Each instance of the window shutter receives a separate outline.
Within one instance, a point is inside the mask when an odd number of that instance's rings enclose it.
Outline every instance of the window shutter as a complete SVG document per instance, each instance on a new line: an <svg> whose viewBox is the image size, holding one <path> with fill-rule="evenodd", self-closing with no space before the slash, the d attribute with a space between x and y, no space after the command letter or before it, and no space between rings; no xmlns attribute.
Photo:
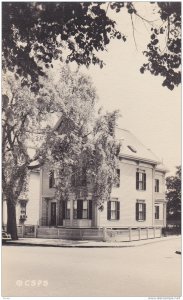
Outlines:
<svg viewBox="0 0 183 300"><path fill-rule="evenodd" d="M120 202L119 201L115 202L117 203L117 220L121 219L120 218Z"/></svg>
<svg viewBox="0 0 183 300"><path fill-rule="evenodd" d="M136 219L138 222L139 218L139 203L136 203Z"/></svg>
<svg viewBox="0 0 183 300"><path fill-rule="evenodd" d="M146 204L144 202L143 206L144 220L146 220Z"/></svg>
<svg viewBox="0 0 183 300"><path fill-rule="evenodd" d="M139 172L136 172L136 189L139 190Z"/></svg>
<svg viewBox="0 0 183 300"><path fill-rule="evenodd" d="M110 220L111 218L111 201L108 201L107 204L107 219Z"/></svg>
<svg viewBox="0 0 183 300"><path fill-rule="evenodd" d="M143 176L144 186L144 190L146 190L146 173L144 173Z"/></svg>
<svg viewBox="0 0 183 300"><path fill-rule="evenodd" d="M64 201L62 201L62 215L64 220L66 216L65 215L66 206L66 202Z"/></svg>
<svg viewBox="0 0 183 300"><path fill-rule="evenodd" d="M89 214L89 220L92 220L92 200L89 200L89 211L88 216Z"/></svg>
<svg viewBox="0 0 183 300"><path fill-rule="evenodd" d="M83 205L83 201L81 200L77 200L77 219L82 219L82 215Z"/></svg>

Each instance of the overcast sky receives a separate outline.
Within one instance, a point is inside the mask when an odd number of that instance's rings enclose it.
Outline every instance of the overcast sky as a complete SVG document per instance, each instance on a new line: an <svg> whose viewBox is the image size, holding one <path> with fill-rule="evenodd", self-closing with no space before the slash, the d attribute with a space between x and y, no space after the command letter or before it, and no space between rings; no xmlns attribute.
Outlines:
<svg viewBox="0 0 183 300"><path fill-rule="evenodd" d="M117 15L117 22L121 31L126 34L128 39L126 43L119 41L113 41L108 48L108 52L103 53L99 56L104 59L106 66L102 69L93 65L87 72L91 75L99 97L99 105L102 105L104 109L110 111L114 109L119 109L122 115L119 121L119 127L127 129L133 133L164 162L170 171L169 175L175 172L175 166L181 164L181 87L175 88L173 92L162 86L162 78L153 76L149 73L141 74L139 71L141 65L145 62L145 58L142 54L142 50L146 50L145 46L149 38L150 31L150 27L137 18L134 19L135 32L134 32L138 51L136 49L133 37L131 20L129 14L124 13ZM147 18L153 20L156 16L149 12L149 3L144 2L142 3L136 3L137 9Z"/></svg>

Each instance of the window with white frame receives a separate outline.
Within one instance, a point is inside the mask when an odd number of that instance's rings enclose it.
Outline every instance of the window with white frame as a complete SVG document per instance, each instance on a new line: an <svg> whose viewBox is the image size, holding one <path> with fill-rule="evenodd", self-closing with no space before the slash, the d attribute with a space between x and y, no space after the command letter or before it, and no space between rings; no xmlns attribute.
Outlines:
<svg viewBox="0 0 183 300"><path fill-rule="evenodd" d="M155 192L159 192L159 179L155 179Z"/></svg>
<svg viewBox="0 0 183 300"><path fill-rule="evenodd" d="M110 220L119 220L120 218L120 202L116 200L111 200L113 201L108 201L107 204L107 219Z"/></svg>
<svg viewBox="0 0 183 300"><path fill-rule="evenodd" d="M67 200L66 202L66 206L65 210L66 208L65 213L65 217L66 219L70 219L70 200Z"/></svg>
<svg viewBox="0 0 183 300"><path fill-rule="evenodd" d="M146 190L146 173L142 171L137 171L136 174L136 189L139 190Z"/></svg>
<svg viewBox="0 0 183 300"><path fill-rule="evenodd" d="M159 219L159 205L155 205L155 219Z"/></svg>
<svg viewBox="0 0 183 300"><path fill-rule="evenodd" d="M119 186L120 188L120 169L116 169L116 182L114 183L114 187L118 188Z"/></svg>
<svg viewBox="0 0 183 300"><path fill-rule="evenodd" d="M54 170L50 170L49 173L49 188L51 188L55 187L55 174Z"/></svg>
<svg viewBox="0 0 183 300"><path fill-rule="evenodd" d="M92 200L80 199L76 200L74 200L73 207L73 218L76 219L92 219Z"/></svg>
<svg viewBox="0 0 183 300"><path fill-rule="evenodd" d="M144 202L137 202L136 205L136 220L139 221L145 221L146 219L146 203Z"/></svg>

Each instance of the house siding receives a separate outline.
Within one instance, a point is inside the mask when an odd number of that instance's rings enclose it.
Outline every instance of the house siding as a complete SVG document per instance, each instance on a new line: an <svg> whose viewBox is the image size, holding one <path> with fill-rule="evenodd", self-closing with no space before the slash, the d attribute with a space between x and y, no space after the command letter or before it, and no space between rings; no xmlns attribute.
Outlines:
<svg viewBox="0 0 183 300"><path fill-rule="evenodd" d="M153 226L153 216L152 218L153 210L153 167L146 164L141 164L136 162L124 160L120 162L120 188L113 188L111 195L111 199L117 198L120 203L120 220L107 220L107 202L104 203L104 210L101 212L99 212L99 226L105 227L142 226ZM140 169L144 169L146 173L146 191L140 191L136 190L136 172L138 168ZM146 221L136 221L136 200L145 200L146 206Z"/></svg>

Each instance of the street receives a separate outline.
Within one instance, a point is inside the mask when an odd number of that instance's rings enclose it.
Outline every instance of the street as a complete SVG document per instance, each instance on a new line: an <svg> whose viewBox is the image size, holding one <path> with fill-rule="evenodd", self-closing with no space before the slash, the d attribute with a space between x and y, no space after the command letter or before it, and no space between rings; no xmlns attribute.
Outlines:
<svg viewBox="0 0 183 300"><path fill-rule="evenodd" d="M12 246L6 245L2 247L2 296L63 296L122 296L140 297L155 296L167 297L174 296L181 296L181 255L174 252L181 249L181 239L179 238L136 247L120 248L58 248L46 247Z"/></svg>

